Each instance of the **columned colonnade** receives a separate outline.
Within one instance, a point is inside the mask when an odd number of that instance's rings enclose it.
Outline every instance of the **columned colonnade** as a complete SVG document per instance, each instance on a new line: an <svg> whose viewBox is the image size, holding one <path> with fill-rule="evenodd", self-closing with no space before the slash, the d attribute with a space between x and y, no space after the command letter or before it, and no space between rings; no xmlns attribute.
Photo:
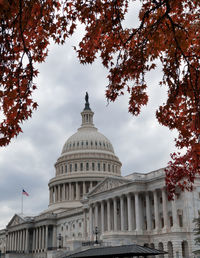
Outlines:
<svg viewBox="0 0 200 258"><path fill-rule="evenodd" d="M44 225L39 227L23 229L12 232L8 232L7 239L7 243L6 250L10 252L27 253L32 252L37 253L35 252L40 252L47 251L48 248L56 247L56 226L50 226L50 229L48 225Z"/></svg>
<svg viewBox="0 0 200 258"><path fill-rule="evenodd" d="M79 200L95 186L98 182L96 181L81 181L79 182L75 181L77 182L72 182L64 183L52 186L50 186L49 191L49 196L50 204L51 204L62 201L68 201Z"/></svg>
<svg viewBox="0 0 200 258"><path fill-rule="evenodd" d="M173 227L178 226L177 220L177 216L176 201L172 201L171 204L170 210L168 210L167 201L167 197L165 189L157 189L153 191L141 192L132 192L118 196L106 199L95 201L89 205L89 234L90 238L93 238L93 233L95 226L99 229L101 235L105 232L116 231L138 231L138 233L142 230L160 230L164 228L168 228L171 226L170 223L169 212L172 212ZM83 227L86 228L86 225ZM86 209L84 212L86 213Z"/></svg>
<svg viewBox="0 0 200 258"><path fill-rule="evenodd" d="M7 242L6 250L9 251L26 252L28 251L29 245L29 230L27 229L22 229L17 231L11 232L9 232L7 236L6 235L7 239L6 244Z"/></svg>

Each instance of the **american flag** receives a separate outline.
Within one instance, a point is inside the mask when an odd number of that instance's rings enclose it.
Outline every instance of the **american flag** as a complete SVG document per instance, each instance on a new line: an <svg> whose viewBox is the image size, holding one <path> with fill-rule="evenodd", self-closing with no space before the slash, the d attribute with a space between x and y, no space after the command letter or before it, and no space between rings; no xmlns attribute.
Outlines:
<svg viewBox="0 0 200 258"><path fill-rule="evenodd" d="M29 195L23 188L22 193L24 195L29 196Z"/></svg>

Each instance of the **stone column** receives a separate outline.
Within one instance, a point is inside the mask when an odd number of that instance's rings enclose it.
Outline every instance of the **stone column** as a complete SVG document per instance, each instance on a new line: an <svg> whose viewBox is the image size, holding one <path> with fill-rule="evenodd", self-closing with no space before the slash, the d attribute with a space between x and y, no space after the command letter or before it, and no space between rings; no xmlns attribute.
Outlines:
<svg viewBox="0 0 200 258"><path fill-rule="evenodd" d="M37 250L37 237L38 239L37 232L37 228L35 228L35 240L34 238L35 242L35 243L34 247L36 253Z"/></svg>
<svg viewBox="0 0 200 258"><path fill-rule="evenodd" d="M141 221L139 209L140 209L139 202L139 193L136 192L135 195L135 205L136 219L135 217L136 221L136 231L142 230L141 229Z"/></svg>
<svg viewBox="0 0 200 258"><path fill-rule="evenodd" d="M83 238L86 239L87 235L87 216L86 209L84 209L83 212L84 219L83 226Z"/></svg>
<svg viewBox="0 0 200 258"><path fill-rule="evenodd" d="M174 200L172 201L171 202L172 206L172 210L173 222L173 226L175 229L178 225L177 220L177 215L176 200L176 196L174 196Z"/></svg>
<svg viewBox="0 0 200 258"><path fill-rule="evenodd" d="M156 230L159 229L159 217L158 206L158 202L157 191L155 190L153 191L154 205L154 209L155 223L155 228Z"/></svg>
<svg viewBox="0 0 200 258"><path fill-rule="evenodd" d="M84 180L83 185L83 195L87 194L86 193L86 185Z"/></svg>
<svg viewBox="0 0 200 258"><path fill-rule="evenodd" d="M117 200L115 197L113 200L113 207L114 221L114 230L116 233L117 229Z"/></svg>
<svg viewBox="0 0 200 258"><path fill-rule="evenodd" d="M108 198L107 203L107 231L110 232L111 228L110 215L110 201Z"/></svg>
<svg viewBox="0 0 200 258"><path fill-rule="evenodd" d="M104 231L104 227L105 229L104 220L104 201L101 201L101 231L103 235Z"/></svg>
<svg viewBox="0 0 200 258"><path fill-rule="evenodd" d="M13 234L14 233L10 232L10 251L12 251L13 241Z"/></svg>
<svg viewBox="0 0 200 258"><path fill-rule="evenodd" d="M22 247L22 230L20 230L19 233L19 250L21 253Z"/></svg>
<svg viewBox="0 0 200 258"><path fill-rule="evenodd" d="M56 248L57 246L57 242L56 235L57 233L56 226L53 226L53 247Z"/></svg>
<svg viewBox="0 0 200 258"><path fill-rule="evenodd" d="M22 235L21 233L22 237L22 242L21 247L21 251L24 251L25 249L25 233L24 235L25 232L26 231L22 230Z"/></svg>
<svg viewBox="0 0 200 258"><path fill-rule="evenodd" d="M20 233L21 232L17 231L17 249L18 253L20 249Z"/></svg>
<svg viewBox="0 0 200 258"><path fill-rule="evenodd" d="M55 202L59 201L58 200L58 197L57 186L54 186L55 198Z"/></svg>
<svg viewBox="0 0 200 258"><path fill-rule="evenodd" d="M146 192L145 198L146 204L146 213L147 227L147 231L150 231L152 228L151 212L150 203L149 196L149 192Z"/></svg>
<svg viewBox="0 0 200 258"><path fill-rule="evenodd" d="M92 205L90 205L89 208L89 223L90 221L89 230L90 236L89 236L92 241L93 238L93 216L92 212L93 214L92 209Z"/></svg>
<svg viewBox="0 0 200 258"><path fill-rule="evenodd" d="M80 199L80 195L79 186L78 182L76 182L76 200L79 200Z"/></svg>
<svg viewBox="0 0 200 258"><path fill-rule="evenodd" d="M61 200L61 199L60 196L61 198L61 193L60 184L58 186L58 202L62 201Z"/></svg>
<svg viewBox="0 0 200 258"><path fill-rule="evenodd" d="M35 242L36 229L33 229L33 238L32 251L36 251L35 250L36 240Z"/></svg>
<svg viewBox="0 0 200 258"><path fill-rule="evenodd" d="M72 200L72 185L70 181L69 186L69 200Z"/></svg>
<svg viewBox="0 0 200 258"><path fill-rule="evenodd" d="M74 200L74 196L75 188L74 190L75 186L72 182L71 184L71 200Z"/></svg>
<svg viewBox="0 0 200 258"><path fill-rule="evenodd" d="M42 245L41 248L43 252L45 248L45 226L42 226Z"/></svg>
<svg viewBox="0 0 200 258"><path fill-rule="evenodd" d="M53 187L50 188L51 198L51 203L53 203Z"/></svg>
<svg viewBox="0 0 200 258"><path fill-rule="evenodd" d="M62 194L62 201L65 201L66 199L66 184L63 184L63 186L62 191L63 189Z"/></svg>
<svg viewBox="0 0 200 258"><path fill-rule="evenodd" d="M164 223L164 227L167 228L169 227L168 218L167 204L167 200L166 191L164 187L162 190L162 203L163 213Z"/></svg>
<svg viewBox="0 0 200 258"><path fill-rule="evenodd" d="M27 228L26 230L26 235L25 248L25 252L28 253L29 253L29 232Z"/></svg>
<svg viewBox="0 0 200 258"><path fill-rule="evenodd" d="M124 198L122 195L120 198L120 210L121 224L121 231L124 231L125 230L124 225L125 214L124 213Z"/></svg>
<svg viewBox="0 0 200 258"><path fill-rule="evenodd" d="M90 183L89 191L91 191L92 187L92 180Z"/></svg>
<svg viewBox="0 0 200 258"><path fill-rule="evenodd" d="M95 203L95 227L98 227L98 203Z"/></svg>
<svg viewBox="0 0 200 258"><path fill-rule="evenodd" d="M45 237L45 249L47 252L48 248L48 225L46 225L46 227L45 234L46 232Z"/></svg>
<svg viewBox="0 0 200 258"><path fill-rule="evenodd" d="M132 223L132 209L131 200L131 196L129 193L127 196L127 204L128 218L128 231L132 231L133 226Z"/></svg>
<svg viewBox="0 0 200 258"><path fill-rule="evenodd" d="M39 252L41 250L42 240L42 234L41 230L42 230L40 226L39 228L39 247L38 245Z"/></svg>
<svg viewBox="0 0 200 258"><path fill-rule="evenodd" d="M51 187L49 187L49 203L51 204L52 203L51 196Z"/></svg>

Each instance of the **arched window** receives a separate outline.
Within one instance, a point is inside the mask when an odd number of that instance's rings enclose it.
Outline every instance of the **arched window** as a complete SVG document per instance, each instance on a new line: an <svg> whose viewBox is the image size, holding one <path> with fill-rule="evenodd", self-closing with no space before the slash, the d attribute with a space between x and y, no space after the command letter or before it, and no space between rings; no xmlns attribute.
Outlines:
<svg viewBox="0 0 200 258"><path fill-rule="evenodd" d="M178 216L179 226L182 227L183 227L183 211L179 209L177 212L178 212Z"/></svg>
<svg viewBox="0 0 200 258"><path fill-rule="evenodd" d="M160 251L164 251L164 247L162 242L159 242L158 247L158 248ZM162 254L158 256L160 257L158 258L164 258L164 254Z"/></svg>
<svg viewBox="0 0 200 258"><path fill-rule="evenodd" d="M94 172L95 168L95 163L92 163L92 169Z"/></svg>
<svg viewBox="0 0 200 258"><path fill-rule="evenodd" d="M100 163L98 163L98 171L100 171Z"/></svg>
<svg viewBox="0 0 200 258"><path fill-rule="evenodd" d="M173 246L171 241L170 240L167 244L168 252L168 258L174 258L173 255Z"/></svg>

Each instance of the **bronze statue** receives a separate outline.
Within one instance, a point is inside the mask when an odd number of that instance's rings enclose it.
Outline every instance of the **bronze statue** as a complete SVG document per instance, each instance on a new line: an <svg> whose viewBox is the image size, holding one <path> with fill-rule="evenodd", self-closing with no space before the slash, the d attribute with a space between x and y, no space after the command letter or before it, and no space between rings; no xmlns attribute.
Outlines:
<svg viewBox="0 0 200 258"><path fill-rule="evenodd" d="M87 104L89 101L89 96L87 92L86 91L85 100Z"/></svg>

